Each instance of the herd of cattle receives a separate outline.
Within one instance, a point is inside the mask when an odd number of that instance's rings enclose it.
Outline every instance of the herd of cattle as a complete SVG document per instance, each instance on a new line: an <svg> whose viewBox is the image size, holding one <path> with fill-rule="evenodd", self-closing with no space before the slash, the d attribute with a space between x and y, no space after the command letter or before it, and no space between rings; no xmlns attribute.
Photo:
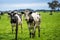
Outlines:
<svg viewBox="0 0 60 40"><path fill-rule="evenodd" d="M35 32L37 27L38 29L38 37L40 37L40 28L41 18L39 13L37 12L32 12L28 10L25 10L21 12L13 11L11 11L7 12L7 13L10 18L10 22L12 26L12 34L14 30L14 25L16 28L15 40L17 40L18 29L18 25L22 26L21 27L21 33L22 31L22 27L23 29L22 24L22 17L24 14L24 17L27 23L29 31L30 38L34 38L35 36ZM1 13L0 11L0 15L3 15L2 11ZM0 18L1 20L1 16Z"/></svg>

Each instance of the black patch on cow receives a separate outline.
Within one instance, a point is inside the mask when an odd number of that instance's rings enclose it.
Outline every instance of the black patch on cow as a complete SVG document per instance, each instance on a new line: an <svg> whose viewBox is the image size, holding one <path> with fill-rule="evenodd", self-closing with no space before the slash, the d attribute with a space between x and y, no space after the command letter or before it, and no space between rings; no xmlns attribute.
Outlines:
<svg viewBox="0 0 60 40"><path fill-rule="evenodd" d="M14 17L16 13L14 13L13 15Z"/></svg>
<svg viewBox="0 0 60 40"><path fill-rule="evenodd" d="M28 24L29 23L33 23L34 20L32 16L29 18Z"/></svg>
<svg viewBox="0 0 60 40"><path fill-rule="evenodd" d="M16 23L16 20L11 20L11 23Z"/></svg>
<svg viewBox="0 0 60 40"><path fill-rule="evenodd" d="M14 13L14 11L10 12L13 13Z"/></svg>
<svg viewBox="0 0 60 40"><path fill-rule="evenodd" d="M33 13L31 12L30 12L29 15Z"/></svg>
<svg viewBox="0 0 60 40"><path fill-rule="evenodd" d="M10 15L10 13L7 14Z"/></svg>
<svg viewBox="0 0 60 40"><path fill-rule="evenodd" d="M20 12L23 14L24 14L24 12Z"/></svg>
<svg viewBox="0 0 60 40"><path fill-rule="evenodd" d="M16 21L16 17L14 16L13 20L11 17L11 23L16 23L18 19Z"/></svg>

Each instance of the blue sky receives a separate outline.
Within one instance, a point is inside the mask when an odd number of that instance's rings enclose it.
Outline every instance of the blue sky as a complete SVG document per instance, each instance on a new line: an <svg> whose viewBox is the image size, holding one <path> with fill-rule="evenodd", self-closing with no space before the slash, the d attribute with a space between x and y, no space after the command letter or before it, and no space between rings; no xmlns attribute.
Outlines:
<svg viewBox="0 0 60 40"><path fill-rule="evenodd" d="M47 10L51 9L49 8L47 3L53 1L51 0L0 0L0 10L4 11L7 10L12 10L19 9L23 9L30 8L35 10L38 9L46 9L44 10L49 9ZM60 0L58 0L59 1L60 3Z"/></svg>

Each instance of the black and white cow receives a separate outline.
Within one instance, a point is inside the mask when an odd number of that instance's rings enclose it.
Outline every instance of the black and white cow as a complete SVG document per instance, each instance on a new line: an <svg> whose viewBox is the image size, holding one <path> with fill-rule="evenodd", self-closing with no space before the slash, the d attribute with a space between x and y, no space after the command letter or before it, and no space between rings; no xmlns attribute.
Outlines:
<svg viewBox="0 0 60 40"><path fill-rule="evenodd" d="M34 39L35 35L36 27L38 28L38 35L40 38L40 20L41 22L40 18L41 19L39 14L37 13L39 12L32 12L28 10L24 10L26 11L20 13L24 14L26 20L28 25L30 35L30 39L32 36Z"/></svg>
<svg viewBox="0 0 60 40"><path fill-rule="evenodd" d="M19 15L17 11L11 11L13 12L9 13L10 17L11 20L10 20L12 27L12 32L13 34L14 26L16 26L16 40L17 40L17 36L18 30L18 25L21 25L21 32L22 30L22 15L20 13Z"/></svg>

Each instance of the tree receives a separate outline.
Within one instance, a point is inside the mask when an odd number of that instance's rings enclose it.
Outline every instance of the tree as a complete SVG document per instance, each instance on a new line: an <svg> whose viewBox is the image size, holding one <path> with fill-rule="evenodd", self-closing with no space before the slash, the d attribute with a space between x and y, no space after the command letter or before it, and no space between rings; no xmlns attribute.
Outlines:
<svg viewBox="0 0 60 40"><path fill-rule="evenodd" d="M58 5L58 12L60 7L60 2Z"/></svg>
<svg viewBox="0 0 60 40"><path fill-rule="evenodd" d="M55 11L58 6L58 3L60 3L56 0L52 1L51 3L49 2L48 1L49 7L53 10L50 11L50 15L52 15L52 11Z"/></svg>
<svg viewBox="0 0 60 40"><path fill-rule="evenodd" d="M53 10L50 11L50 15L52 15L52 11L55 10L55 5L54 7L53 3L48 3L50 8Z"/></svg>

